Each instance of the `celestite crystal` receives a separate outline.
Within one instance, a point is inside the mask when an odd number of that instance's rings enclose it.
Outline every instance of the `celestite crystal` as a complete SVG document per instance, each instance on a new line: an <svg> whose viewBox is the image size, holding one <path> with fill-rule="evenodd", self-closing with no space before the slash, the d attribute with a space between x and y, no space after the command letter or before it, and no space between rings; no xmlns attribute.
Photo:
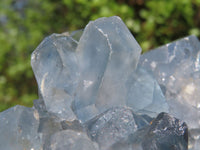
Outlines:
<svg viewBox="0 0 200 150"><path fill-rule="evenodd" d="M32 54L31 63L38 85L38 91L39 98L34 101L34 106L31 108L20 106L16 106L0 113L0 150L114 150L199 150L200 142L200 112L199 114L200 103L199 99L200 95L200 64L199 60L200 52L200 43L195 36L190 36L180 40L173 42L144 54L140 58L141 48L125 25L119 17L115 17L102 18L89 22L85 29L63 34L53 34L45 38Z"/></svg>
<svg viewBox="0 0 200 150"><path fill-rule="evenodd" d="M147 69L152 71L156 78L162 88L163 92L165 95L166 99L171 100L175 99L180 102L186 103L199 110L200 104L200 99L199 101L200 94L197 89L199 89L199 85L200 76L199 78L200 65L199 61L200 49L200 43L195 36L189 36L156 49L149 52L141 56L140 63L143 66Z"/></svg>
<svg viewBox="0 0 200 150"><path fill-rule="evenodd" d="M200 98L199 100L200 94L200 64L199 60L200 52L200 43L198 39L194 36L189 36L173 42L158 48L142 55L140 59L139 66L142 66L154 75L158 82L164 94L169 106L169 112L176 117L181 119L185 121L188 125L190 130L194 130L198 131L200 127ZM193 131L190 138L190 147L195 150L199 148L193 144L194 140L199 141L200 134L194 133L198 135L194 135Z"/></svg>
<svg viewBox="0 0 200 150"><path fill-rule="evenodd" d="M40 98L44 101L47 111L57 114L60 118L71 120L77 119L76 117L71 109L71 104L73 99L73 95L77 85L79 73L78 69L77 60L76 56L74 52L77 46L77 42L69 36L54 34L45 39L36 49L33 53L31 61L32 67L38 83L38 86L41 97Z"/></svg>
<svg viewBox="0 0 200 150"><path fill-rule="evenodd" d="M95 21L90 22L85 28L83 34L81 31L74 33L70 36L54 34L45 39L32 54L32 65L38 84L41 95L41 99L43 99L48 111L54 113L61 118L69 120L73 120L76 119L75 114L83 123L87 121L111 107L116 106L127 106L131 107L136 111L141 111L139 110L150 112L156 116L159 112L164 111L168 112L168 108L164 97L155 79L139 69L135 74L135 72L141 51L140 47L119 17L112 17L110 18L101 18ZM153 106L154 102L157 106L161 104L161 107ZM145 91L146 95L141 96ZM149 84L144 84L146 80ZM76 36L76 40L72 38ZM137 76L141 76L140 80ZM81 34L80 40L78 39Z"/></svg>
<svg viewBox="0 0 200 150"><path fill-rule="evenodd" d="M146 126L150 123L142 116L135 114L131 109L127 108L119 107L115 107L117 108L112 108L108 110L102 114L94 118L87 123L88 125L88 133L92 139L93 140L95 141L100 145L101 149L109 149L109 147L123 139L129 137L129 135L134 134L137 130ZM152 120L152 118L149 119Z"/></svg>
<svg viewBox="0 0 200 150"><path fill-rule="evenodd" d="M88 131L91 138L99 144L101 150L187 150L188 144L188 129L186 123L166 113L160 113L157 117L153 119L145 115L140 115L136 114L128 108L115 108L110 110L109 110L97 118L94 118L90 123L91 126L88 126Z"/></svg>
<svg viewBox="0 0 200 150"><path fill-rule="evenodd" d="M37 150L41 150L42 148L41 138L39 134L38 135L39 120L38 116L37 111L32 108L29 108L22 106L17 105L17 106L11 108L5 111L0 113L0 149L3 150L14 150L12 149L18 150L22 150L26 149L33 150L33 149Z"/></svg>
<svg viewBox="0 0 200 150"><path fill-rule="evenodd" d="M126 101L125 97L127 92L126 82L128 77L131 73L136 68L139 57L141 51L140 47L119 17L112 17L110 18L102 18L95 21L89 23L84 30L84 32L80 39L77 49L77 56L79 61L80 75L79 83L74 101L74 109L79 119L83 121L83 122L87 121L96 115L104 111L113 106L122 106L126 105Z"/></svg>
<svg viewBox="0 0 200 150"><path fill-rule="evenodd" d="M154 77L149 74L144 68L140 67L138 67L130 76L128 79L127 83L126 83L129 90L126 96L127 104L127 106L131 107L134 111L149 115L153 117L156 117L158 113L163 112L168 112L169 107L161 90L160 87Z"/></svg>
<svg viewBox="0 0 200 150"><path fill-rule="evenodd" d="M76 132L72 130L63 130L65 131L58 132L54 134L51 138L51 142L49 146L49 149L54 150L99 150L98 145L96 143L91 141L86 134L80 132Z"/></svg>

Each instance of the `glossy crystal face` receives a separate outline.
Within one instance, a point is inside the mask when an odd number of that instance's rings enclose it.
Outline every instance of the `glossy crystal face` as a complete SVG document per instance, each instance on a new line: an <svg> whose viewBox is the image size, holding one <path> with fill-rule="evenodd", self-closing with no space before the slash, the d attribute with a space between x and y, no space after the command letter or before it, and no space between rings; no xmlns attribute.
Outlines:
<svg viewBox="0 0 200 150"><path fill-rule="evenodd" d="M199 61L200 49L200 44L198 39L194 36L190 36L170 43L141 55L141 48L137 42L123 22L118 16L106 18L100 18L94 21L89 22L85 29L76 31L69 34L53 34L45 38L32 54L31 63L38 85L39 96L38 100L34 100L34 106L31 108L20 106L16 106L0 113L0 149L5 150L20 150L24 149L37 150L147 150L198 150L200 145L200 115L199 111L200 105L200 65Z"/></svg>

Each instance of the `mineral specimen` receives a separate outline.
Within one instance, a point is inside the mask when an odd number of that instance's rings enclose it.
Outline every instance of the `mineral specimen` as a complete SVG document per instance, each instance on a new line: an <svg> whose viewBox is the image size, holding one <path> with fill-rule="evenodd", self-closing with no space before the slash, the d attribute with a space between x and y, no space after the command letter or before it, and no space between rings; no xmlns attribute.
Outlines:
<svg viewBox="0 0 200 150"><path fill-rule="evenodd" d="M41 95L41 99L43 99L48 111L53 113L63 119L72 120L76 119L75 114L83 123L89 120L113 106L128 106L137 111L145 109L147 111L154 111L159 114L160 110L168 112L168 109L165 99L155 79L149 76L139 69L135 72L141 51L140 47L119 17L112 17L110 18L102 18L89 23L84 30L77 45L77 41L72 38L74 36L57 35L54 34L44 40L33 53L31 62L35 73ZM154 107L154 103L162 107ZM141 96L144 92L145 91L146 95ZM147 80L148 84L144 84ZM137 78L138 75L142 78ZM138 83L137 80L141 80ZM70 109L72 108L74 112Z"/></svg>
<svg viewBox="0 0 200 150"><path fill-rule="evenodd" d="M188 150L198 150L200 143L200 115L199 111L200 103L199 99L200 79L200 69L199 56L200 44L198 40L195 36L190 36L180 40L173 42L144 54L140 58L141 48L120 18L115 16L108 18L101 18L91 22L86 26L84 30L79 30L71 33L53 34L47 37L36 49L32 54L31 63L38 85L38 91L39 98L35 100L33 108L28 108L21 106L16 106L0 113L0 149L5 150L80 150Z"/></svg>

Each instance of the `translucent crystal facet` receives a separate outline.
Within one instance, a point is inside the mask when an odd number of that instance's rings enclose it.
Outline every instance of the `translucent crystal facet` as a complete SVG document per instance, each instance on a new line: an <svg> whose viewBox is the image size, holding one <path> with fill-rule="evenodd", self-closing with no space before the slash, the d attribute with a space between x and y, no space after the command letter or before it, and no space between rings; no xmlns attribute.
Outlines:
<svg viewBox="0 0 200 150"><path fill-rule="evenodd" d="M86 134L80 132L76 132L72 130L66 130L64 131L58 132L54 134L51 138L51 142L49 146L51 150L98 150L98 145L90 140L87 136Z"/></svg>
<svg viewBox="0 0 200 150"><path fill-rule="evenodd" d="M169 107L161 90L160 87L154 77L150 74L143 68L142 67L138 67L136 71L132 73L128 79L127 84L127 89L129 89L126 98L127 102L127 106L131 107L134 111L140 112L145 114L145 113L149 115L154 117L158 115L157 114L164 111L164 112L168 112Z"/></svg>
<svg viewBox="0 0 200 150"><path fill-rule="evenodd" d="M72 120L76 118L74 114L71 109L71 104L73 99L73 95L77 84L77 79L79 75L79 71L76 56L74 52L77 46L77 42L70 37L63 34L64 35L53 34L45 39L36 49L33 53L31 61L32 67L38 83L39 91L41 94L41 99L43 99L47 110L56 114L60 117L64 119Z"/></svg>
<svg viewBox="0 0 200 150"><path fill-rule="evenodd" d="M200 142L200 91L200 43L195 36L190 36L165 45L156 49L140 55L141 49L139 45L120 18L116 16L112 17L102 18L89 22L85 29L72 32L67 32L60 34L53 34L44 39L32 54L31 63L38 85L38 92L39 98L33 102L34 106L30 108L22 106L16 106L0 113L0 149L5 150L119 150L199 150Z"/></svg>
<svg viewBox="0 0 200 150"><path fill-rule="evenodd" d="M84 32L80 39L79 44L77 48L78 59L80 63L80 76L79 83L75 98L74 104L74 108L78 117L84 122L88 120L112 106L122 106L126 105L126 101L125 96L127 94L126 83L128 77L135 69L137 65L141 50L140 46L138 44L119 17L112 17L110 18L101 18L95 21L89 23L84 30ZM84 117L81 115L84 114Z"/></svg>
<svg viewBox="0 0 200 150"><path fill-rule="evenodd" d="M118 142L123 139L125 139L129 137L129 135L133 134L139 129L145 126L149 125L149 123L144 117L140 116L135 113L130 109L125 107L117 107L108 110L102 114L101 114L95 118L94 118L87 123L88 125L88 132L90 136L94 141L98 142L102 150L107 149L114 144Z"/></svg>
<svg viewBox="0 0 200 150"><path fill-rule="evenodd" d="M199 138L196 138L196 142L194 137L196 137L192 131L196 130L197 131L200 127L200 111L199 113L200 100L199 99L200 95L199 91L200 87L200 75L199 77L200 70L199 65L200 43L198 39L194 36L189 36L173 42L165 45L142 55L138 66L142 66L154 75L160 85L169 106L169 112L176 117L186 122L189 128L189 132L191 131L189 143L191 149L196 149L194 145L198 145Z"/></svg>
<svg viewBox="0 0 200 150"><path fill-rule="evenodd" d="M171 43L151 51L141 56L140 65L141 65L153 73L159 83L166 98L170 106L171 115L172 114L181 119L187 121L190 128L195 128L200 127L200 120L190 117L195 115L195 118L199 118L200 116L199 109L200 103L199 99L200 95L199 91L200 87L199 65L200 43L195 36L190 36L185 38L184 38ZM183 113L185 111L188 113Z"/></svg>
<svg viewBox="0 0 200 150"><path fill-rule="evenodd" d="M39 124L39 119L35 110L31 108L27 108L22 106L15 106L1 113L0 114L0 121L1 119L0 126L0 149L5 150L13 150L13 149L17 150L32 149L36 149L40 150L42 148L42 144L40 138L40 137L37 131Z"/></svg>

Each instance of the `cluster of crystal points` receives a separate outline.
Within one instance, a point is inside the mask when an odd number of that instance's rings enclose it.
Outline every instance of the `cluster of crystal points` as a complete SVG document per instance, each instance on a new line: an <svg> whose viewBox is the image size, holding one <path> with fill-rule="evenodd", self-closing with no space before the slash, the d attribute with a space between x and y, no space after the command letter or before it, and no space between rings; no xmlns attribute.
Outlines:
<svg viewBox="0 0 200 150"><path fill-rule="evenodd" d="M53 34L43 40L43 41L32 54L31 62L34 73L37 80L39 92L39 99L34 101L34 105L31 109L23 106L16 106L0 113L0 149L3 150L107 150L199 150L200 142L200 43L195 36L190 36L176 41L148 52L140 56L141 50L139 45L120 18L115 16L108 18L101 18L91 22L86 26L84 30L76 31L69 34L65 33L61 34Z"/></svg>

